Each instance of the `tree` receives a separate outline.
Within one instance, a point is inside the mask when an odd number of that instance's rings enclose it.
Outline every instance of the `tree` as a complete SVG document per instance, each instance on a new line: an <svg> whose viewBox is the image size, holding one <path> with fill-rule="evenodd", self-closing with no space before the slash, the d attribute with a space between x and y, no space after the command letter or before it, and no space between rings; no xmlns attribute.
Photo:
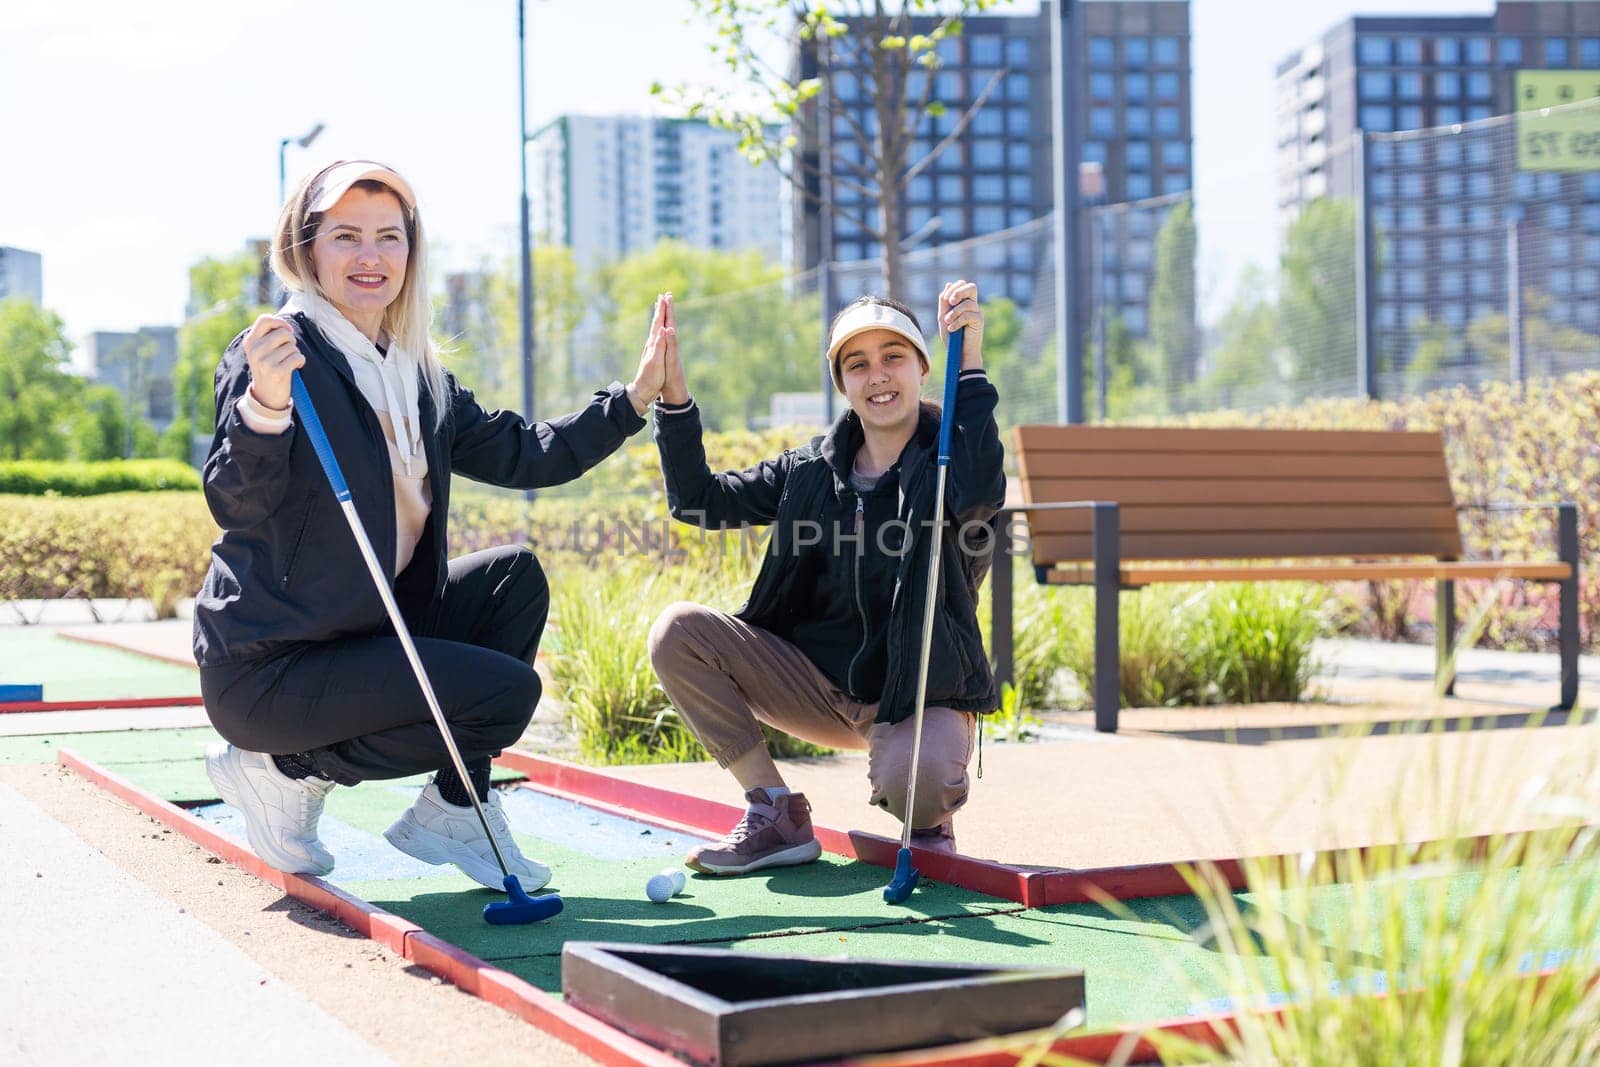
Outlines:
<svg viewBox="0 0 1600 1067"><path fill-rule="evenodd" d="M1218 344L1211 368L1202 385L1202 392L1210 404L1220 407L1247 405L1256 406L1281 400L1282 378L1276 355L1279 351L1280 326L1270 280L1260 268L1252 265L1242 275L1234 301L1224 314L1218 328Z"/></svg>
<svg viewBox="0 0 1600 1067"><path fill-rule="evenodd" d="M534 249L534 329L538 394L535 401L546 413L574 409L601 382L588 380L595 375L580 364L581 353L576 348L576 331L589 310L590 298L570 247L541 242ZM469 370L463 360L471 346L458 344L459 355L451 358L452 367L487 406L500 406L520 410L522 371L521 355L520 282L514 258L500 271L490 275L486 293L494 335L482 349L487 358L473 359Z"/></svg>
<svg viewBox="0 0 1600 1067"><path fill-rule="evenodd" d="M1525 289L1521 301L1523 325L1522 333L1525 373L1530 376L1540 373L1558 373L1555 356L1577 353L1590 357L1600 348L1600 339L1582 330L1552 323L1548 315L1554 299L1546 293ZM1478 365L1487 368L1494 374L1505 375L1510 373L1510 319L1505 313L1495 313L1474 319L1467 327L1466 344L1476 356ZM1544 356L1544 369L1540 369L1534 358Z"/></svg>
<svg viewBox="0 0 1600 1067"><path fill-rule="evenodd" d="M759 251L730 252L695 248L671 239L598 270L591 284L605 325L597 338L597 355L605 374L624 379L631 375L643 344L655 295L672 291L678 312L680 345L691 390L702 403L702 416L710 428L753 427L761 422L775 392L812 390L820 370L821 326L815 298L795 295L782 267L763 260Z"/></svg>
<svg viewBox="0 0 1600 1067"><path fill-rule="evenodd" d="M881 0L844 0L831 4L806 0L693 0L696 11L713 28L712 54L745 85L744 96L704 87L652 88L689 114L740 134L740 151L754 164L772 163L803 196L820 204L826 162L834 185L859 195L860 203L845 204L829 197L830 210L854 223L883 249L883 283L889 295L903 299L904 189L962 134L1007 72L999 70L952 122L944 123L950 103L936 95L940 43L961 33L963 17L993 9L1005 0L902 0L897 6ZM815 56L816 77L800 77L801 65L781 73L769 59L779 46L780 27L791 25L802 52ZM798 141L793 128L802 124L814 132L826 129L857 151L832 152L826 161L792 151ZM934 123L943 135L921 159L909 159L914 138L928 136ZM844 71L861 82L857 95L823 90L825 82L834 88ZM852 99L871 100L866 122L858 118Z"/></svg>
<svg viewBox="0 0 1600 1067"><path fill-rule="evenodd" d="M91 385L84 390L82 398L70 420L71 455L77 460L98 461L149 455L155 452L157 444L153 427L145 420L130 416L124 396L115 387L107 385Z"/></svg>
<svg viewBox="0 0 1600 1067"><path fill-rule="evenodd" d="M268 308L256 304L255 285L262 264L252 252L225 258L206 257L189 268L191 313L179 329L179 354L174 369L174 418L162 438L160 453L186 461L193 460L193 441L196 436L208 437L215 427L214 380L216 369L228 344Z"/></svg>
<svg viewBox="0 0 1600 1067"><path fill-rule="evenodd" d="M1150 334L1159 361L1158 384L1167 393L1169 409L1178 410L1182 391L1193 379L1198 353L1195 264L1197 245L1197 233L1191 200L1185 198L1167 214L1156 240L1154 277L1150 297Z"/></svg>
<svg viewBox="0 0 1600 1067"><path fill-rule="evenodd" d="M1280 318L1292 358L1290 380L1299 386L1320 382L1347 369L1353 377L1357 344L1357 212L1354 203L1321 197L1306 204L1287 231L1281 256L1282 291Z"/></svg>
<svg viewBox="0 0 1600 1067"><path fill-rule="evenodd" d="M69 449L67 425L82 389L82 381L67 371L72 346L65 335L63 322L55 313L21 299L0 300L0 456L11 460L64 458Z"/></svg>

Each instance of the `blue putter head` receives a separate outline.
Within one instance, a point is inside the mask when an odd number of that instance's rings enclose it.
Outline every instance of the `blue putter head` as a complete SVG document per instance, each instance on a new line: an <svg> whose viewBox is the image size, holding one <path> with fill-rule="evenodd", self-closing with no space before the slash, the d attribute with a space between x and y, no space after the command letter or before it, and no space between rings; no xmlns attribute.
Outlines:
<svg viewBox="0 0 1600 1067"><path fill-rule="evenodd" d="M483 916L486 922L496 925L523 925L548 919L560 913L564 907L564 902L559 894L554 893L531 897L523 890L516 876L508 874L503 881L509 899L488 904L483 908Z"/></svg>
<svg viewBox="0 0 1600 1067"><path fill-rule="evenodd" d="M910 848L902 848L898 851L895 871L890 883L883 891L883 897L886 902L892 904L904 904L908 900L919 881L920 873L911 863Z"/></svg>

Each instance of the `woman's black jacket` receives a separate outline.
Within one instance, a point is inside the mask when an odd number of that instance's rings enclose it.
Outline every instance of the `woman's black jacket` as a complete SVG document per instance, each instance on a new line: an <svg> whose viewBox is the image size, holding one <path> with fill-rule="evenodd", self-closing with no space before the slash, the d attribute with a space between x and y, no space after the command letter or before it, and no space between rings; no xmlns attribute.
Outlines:
<svg viewBox="0 0 1600 1067"><path fill-rule="evenodd" d="M216 373L216 429L203 472L206 501L221 530L195 610L194 649L202 668L257 658L294 644L370 635L385 629L387 615L306 434L297 424L277 436L247 429L235 407L251 381L240 334L227 348ZM428 524L404 577L409 588L396 592L427 603L441 594L446 576L447 521L452 470L480 482L515 488L551 486L571 481L608 456L644 424L617 382L576 413L530 425L512 411L485 412L467 389L446 373L448 413L436 432L430 391L420 387L419 407L432 501ZM306 364L300 371L350 490L351 498L378 557L392 572L396 549L395 503L388 449L378 416L360 393L346 359L302 314L288 316Z"/></svg>
<svg viewBox="0 0 1600 1067"><path fill-rule="evenodd" d="M846 412L825 435L747 470L713 474L705 458L697 406L680 413L657 411L654 432L661 458L669 509L675 518L710 530L770 524L773 532L747 601L736 615L747 623L786 637L818 592L800 584L811 579L796 562L805 542L816 544L814 525L840 510L862 430L854 412ZM993 521L1005 499L1003 452L993 414L999 394L981 375L958 383L951 458L946 487L946 515L926 704L986 713L999 707L998 689L984 649L976 613L977 590L988 570L996 536ZM899 557L888 627L888 668L876 722L899 722L913 713L937 476L938 415L925 407L917 433L901 455L899 517L913 532L913 548Z"/></svg>

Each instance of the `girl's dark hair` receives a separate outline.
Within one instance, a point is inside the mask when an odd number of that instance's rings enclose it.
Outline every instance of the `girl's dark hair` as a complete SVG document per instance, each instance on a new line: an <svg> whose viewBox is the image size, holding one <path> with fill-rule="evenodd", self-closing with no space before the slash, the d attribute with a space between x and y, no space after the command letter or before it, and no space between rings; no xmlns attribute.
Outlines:
<svg viewBox="0 0 1600 1067"><path fill-rule="evenodd" d="M842 317L855 307L863 305L879 305L891 308L907 316L920 332L922 328L916 315L909 306L900 301L890 297L873 294L865 294L841 308L830 323L829 330L830 335Z"/></svg>

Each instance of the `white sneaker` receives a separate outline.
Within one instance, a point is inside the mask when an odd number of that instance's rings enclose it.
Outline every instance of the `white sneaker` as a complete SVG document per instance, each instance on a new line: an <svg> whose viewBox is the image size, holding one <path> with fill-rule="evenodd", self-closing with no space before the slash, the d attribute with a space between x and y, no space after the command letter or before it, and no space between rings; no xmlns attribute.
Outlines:
<svg viewBox="0 0 1600 1067"><path fill-rule="evenodd" d="M244 815L248 842L257 855L272 867L287 873L326 875L334 868L334 857L318 839L317 827L326 797L335 783L315 776L302 779L291 779L278 770L271 756L239 749L229 744L217 744L207 749L206 770L221 799Z"/></svg>
<svg viewBox="0 0 1600 1067"><path fill-rule="evenodd" d="M444 801L432 778L412 806L383 833L386 839L399 850L430 865L452 864L481 885L491 889L504 891L504 876L495 860L494 851L473 808L456 806ZM516 843L502 808L498 791L491 789L483 810L511 874L516 875L524 890L530 892L543 888L551 879L550 867L524 856Z"/></svg>

